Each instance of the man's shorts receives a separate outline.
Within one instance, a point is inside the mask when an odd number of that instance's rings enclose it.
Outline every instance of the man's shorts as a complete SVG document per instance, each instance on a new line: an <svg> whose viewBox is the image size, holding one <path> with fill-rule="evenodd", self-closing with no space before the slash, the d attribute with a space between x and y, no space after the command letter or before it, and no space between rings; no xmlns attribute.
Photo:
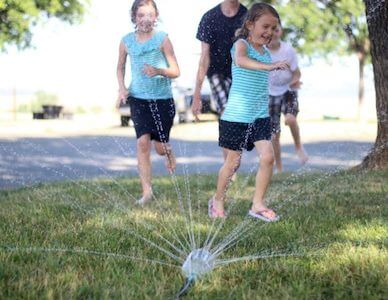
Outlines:
<svg viewBox="0 0 388 300"><path fill-rule="evenodd" d="M237 151L241 151L245 149L250 152L254 147L254 143L257 141L266 140L271 140L271 125L270 118L268 117L266 118L258 118L252 123L228 122L230 121L219 120L219 146L230 150Z"/></svg>
<svg viewBox="0 0 388 300"><path fill-rule="evenodd" d="M299 111L298 96L296 91L289 91L279 96L269 96L269 112L271 119L271 127L272 133L280 133L281 129L280 123L281 113L286 114L291 114L296 117Z"/></svg>
<svg viewBox="0 0 388 300"><path fill-rule="evenodd" d="M208 78L213 98L215 101L216 110L218 115L221 115L225 108L227 102L230 89L232 81L230 77L227 77L222 74L214 74L209 78Z"/></svg>
<svg viewBox="0 0 388 300"><path fill-rule="evenodd" d="M146 100L135 98L131 96L127 98L130 105L131 115L134 125L136 133L136 137L139 138L145 134L151 134L151 140L155 140L159 142L165 143L169 142L169 137L175 114L175 105L173 99Z"/></svg>

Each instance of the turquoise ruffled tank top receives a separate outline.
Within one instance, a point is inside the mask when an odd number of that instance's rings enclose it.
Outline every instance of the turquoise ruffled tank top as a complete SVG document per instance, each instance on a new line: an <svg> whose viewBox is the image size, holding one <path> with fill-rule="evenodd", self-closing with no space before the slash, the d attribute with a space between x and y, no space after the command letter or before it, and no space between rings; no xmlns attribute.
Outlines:
<svg viewBox="0 0 388 300"><path fill-rule="evenodd" d="M269 98L269 71L263 70L253 70L240 67L235 64L234 57L236 42L231 49L232 63L232 83L228 98L228 101L224 112L221 118L221 120L244 123L252 123L259 118L265 118L269 116L269 110L268 106ZM269 51L264 47L264 53L262 54L257 51L254 47L245 40L241 39L247 46L247 56L254 60L268 64L272 62Z"/></svg>
<svg viewBox="0 0 388 300"><path fill-rule="evenodd" d="M147 64L157 68L168 68L168 63L161 49L161 45L167 34L164 32L158 31L150 39L144 42L137 42L134 31L124 36L122 40L126 48L131 64L131 82L129 88L129 95L137 98L147 100L164 99L168 99L172 98L171 79L160 75L152 77L149 77L143 73L144 64Z"/></svg>

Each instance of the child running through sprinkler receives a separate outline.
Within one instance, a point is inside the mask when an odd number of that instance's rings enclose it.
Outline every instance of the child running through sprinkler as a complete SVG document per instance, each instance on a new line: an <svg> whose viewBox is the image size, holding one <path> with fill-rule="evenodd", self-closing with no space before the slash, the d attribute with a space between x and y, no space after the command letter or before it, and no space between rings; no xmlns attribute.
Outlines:
<svg viewBox="0 0 388 300"><path fill-rule="evenodd" d="M300 79L301 73L299 68L295 49L289 44L281 40L282 31L280 24L275 31L268 47L273 61L279 61L286 60L289 62L290 68L286 70L279 70L270 73L269 82L269 113L271 118L272 134L272 142L274 150L276 170L280 173L283 169L281 154L280 138L281 128L280 123L281 113L283 113L285 118L285 124L290 127L295 147L296 153L302 165L308 161L308 156L302 145L299 128L297 120L297 115L299 111L298 95L297 91L301 85Z"/></svg>
<svg viewBox="0 0 388 300"><path fill-rule="evenodd" d="M138 168L142 189L142 196L136 203L142 205L152 199L151 149L152 141L154 141L155 150L159 155L166 156L166 168L171 173L175 171L176 161L169 140L170 132L175 114L175 106L172 96L171 79L179 76L180 72L171 42L166 33L155 30L158 14L156 3L152 0L134 0L131 10L131 20L135 25L135 31L124 36L120 43L117 70L117 76L119 87L119 101L123 102L128 101L130 106L131 114L137 136L137 156ZM125 85L125 68L127 56L130 56L131 68L131 82L128 89Z"/></svg>
<svg viewBox="0 0 388 300"><path fill-rule="evenodd" d="M243 149L250 151L255 148L260 158L260 166L256 176L255 191L252 206L249 212L250 216L269 222L278 220L279 218L274 211L266 206L264 199L265 193L272 177L274 158L273 148L271 142L271 126L268 108L269 93L268 89L269 71L277 69L289 69L288 63L284 61L272 63L269 51L265 47L270 41L275 30L280 22L280 18L276 10L270 5L263 3L255 3L248 11L242 26L236 33L236 41L231 49L232 59L232 84L227 104L219 123L219 145L227 150L227 158L219 171L216 194L209 201L209 214L210 218L225 217L224 202L229 184L234 173L239 168Z"/></svg>

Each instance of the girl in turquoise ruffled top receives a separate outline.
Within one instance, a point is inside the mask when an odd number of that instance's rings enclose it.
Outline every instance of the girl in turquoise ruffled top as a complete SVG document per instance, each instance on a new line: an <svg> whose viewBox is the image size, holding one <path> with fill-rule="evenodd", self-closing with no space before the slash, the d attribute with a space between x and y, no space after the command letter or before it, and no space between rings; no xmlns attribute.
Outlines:
<svg viewBox="0 0 388 300"><path fill-rule="evenodd" d="M158 15L158 10L154 0L135 0L131 9L131 19L135 26L135 31L124 36L120 42L117 75L119 86L119 101L123 103L129 101L131 114L137 137L137 151L138 169L142 187L142 197L136 202L142 206L153 198L151 179L151 147L153 139L156 152L160 155L166 156L166 167L170 173L174 172L176 165L176 160L169 142L169 136L175 114L175 107L171 87L171 79L179 76L180 72L171 42L166 33L156 31L155 26ZM129 87L125 87L125 70L126 62L128 55L131 63L131 82Z"/></svg>

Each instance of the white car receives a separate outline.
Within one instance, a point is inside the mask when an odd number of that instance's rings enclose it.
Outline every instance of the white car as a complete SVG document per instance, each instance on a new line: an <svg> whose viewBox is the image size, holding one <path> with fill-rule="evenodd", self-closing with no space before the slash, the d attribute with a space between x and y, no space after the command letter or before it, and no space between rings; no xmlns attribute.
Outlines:
<svg viewBox="0 0 388 300"><path fill-rule="evenodd" d="M193 121L194 119L193 115L191 111L191 106L193 98L193 92L191 88L186 88L175 86L173 89L173 96L175 101L176 109L176 118L178 119L178 123L183 123ZM217 114L215 107L214 102L210 93L205 91L201 93L202 109L202 113L208 113Z"/></svg>

